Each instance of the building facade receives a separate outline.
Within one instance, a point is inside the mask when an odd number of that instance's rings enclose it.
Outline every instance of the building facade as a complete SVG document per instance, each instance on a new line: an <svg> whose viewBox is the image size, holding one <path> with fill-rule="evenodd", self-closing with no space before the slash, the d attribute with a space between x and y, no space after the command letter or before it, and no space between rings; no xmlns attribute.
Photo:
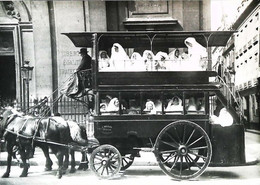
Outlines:
<svg viewBox="0 0 260 185"><path fill-rule="evenodd" d="M188 0L168 1L103 1L99 0L95 1L90 0L80 1L0 1L0 71L1 87L0 92L1 104L15 100L23 103L27 101L25 82L21 76L21 68L24 64L24 61L30 61L29 65L34 67L32 79L29 83L29 99L40 98L47 96L55 99L58 95L59 88L65 82L78 66L80 61L79 48L75 48L69 39L61 33L67 32L83 31L148 30L210 30L210 0L200 0L192 1Z"/></svg>
<svg viewBox="0 0 260 185"><path fill-rule="evenodd" d="M259 46L259 37L260 33L259 29L260 21L260 4L259 0L254 0L248 5L237 19L233 25L233 29L238 31L234 34L235 56L235 60L234 64L235 72L235 85L236 91L238 91L243 100L243 104L244 114L249 124L248 123L247 128L260 129L259 118L259 99L258 80L260 76Z"/></svg>

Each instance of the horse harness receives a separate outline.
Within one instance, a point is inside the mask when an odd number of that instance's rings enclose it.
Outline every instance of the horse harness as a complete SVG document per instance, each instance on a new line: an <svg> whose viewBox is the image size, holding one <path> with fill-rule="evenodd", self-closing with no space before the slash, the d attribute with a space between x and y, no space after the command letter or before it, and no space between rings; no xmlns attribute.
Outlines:
<svg viewBox="0 0 260 185"><path fill-rule="evenodd" d="M48 118L47 124L44 132L44 136L43 138L39 137L37 137L37 134L39 129L39 125L40 123L43 119L43 117L37 119L39 120L35 121L35 131L33 135L31 136L27 136L21 133L29 119L33 119L30 117L28 117L25 121L20 129L16 132L13 131L8 129L7 128L5 130L10 133L17 136L16 140L19 144L20 146L20 141L19 139L20 137L28 139L32 139L32 143L31 145L33 148L34 141L50 144L56 145L69 148L70 149L72 149L76 147L75 145L71 144L64 144L48 140L46 138L47 133L50 125L50 121L54 121L57 125L58 123L55 119L51 118ZM7 122L6 127L16 118L22 116L16 115L10 115L7 120ZM86 151L86 147L81 147L81 149L80 150L77 146L77 149L82 151Z"/></svg>

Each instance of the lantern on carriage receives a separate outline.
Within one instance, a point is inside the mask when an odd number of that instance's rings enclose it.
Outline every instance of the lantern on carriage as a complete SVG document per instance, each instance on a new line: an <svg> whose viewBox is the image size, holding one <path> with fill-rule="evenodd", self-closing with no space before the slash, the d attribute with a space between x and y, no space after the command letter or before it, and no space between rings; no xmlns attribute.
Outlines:
<svg viewBox="0 0 260 185"><path fill-rule="evenodd" d="M29 65L30 62L28 61L24 61L24 65L21 68L21 76L24 82L25 82L26 102L26 108L24 103L24 106L28 111L29 107L29 82L32 78L32 72L34 67L30 66Z"/></svg>

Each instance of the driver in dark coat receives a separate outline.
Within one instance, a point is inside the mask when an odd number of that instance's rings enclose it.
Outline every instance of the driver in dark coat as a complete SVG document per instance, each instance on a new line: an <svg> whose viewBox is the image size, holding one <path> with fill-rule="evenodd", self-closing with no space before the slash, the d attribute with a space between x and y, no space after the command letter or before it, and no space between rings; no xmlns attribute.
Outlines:
<svg viewBox="0 0 260 185"><path fill-rule="evenodd" d="M84 70L91 69L91 58L87 53L87 49L85 48L81 48L79 54L80 52L80 54L82 57L81 61L76 71L78 72L79 71Z"/></svg>

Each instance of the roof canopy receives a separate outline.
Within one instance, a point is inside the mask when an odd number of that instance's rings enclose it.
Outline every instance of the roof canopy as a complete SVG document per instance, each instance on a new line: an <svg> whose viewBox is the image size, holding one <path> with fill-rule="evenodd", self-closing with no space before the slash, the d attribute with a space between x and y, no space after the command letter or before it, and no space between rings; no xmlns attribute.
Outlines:
<svg viewBox="0 0 260 185"><path fill-rule="evenodd" d="M115 43L119 43L125 48L150 47L151 42L153 47L171 47L173 48L180 47L178 48L185 47L184 40L189 37L194 37L196 40L198 42L205 47L210 46L208 47L215 46L225 46L227 42L231 36L235 31L184 31L126 31L124 32L120 31L112 32L79 32L61 33L69 37L76 47L92 47L93 41L92 43L93 34L97 34L98 42L99 42L99 46L104 47L111 47Z"/></svg>

